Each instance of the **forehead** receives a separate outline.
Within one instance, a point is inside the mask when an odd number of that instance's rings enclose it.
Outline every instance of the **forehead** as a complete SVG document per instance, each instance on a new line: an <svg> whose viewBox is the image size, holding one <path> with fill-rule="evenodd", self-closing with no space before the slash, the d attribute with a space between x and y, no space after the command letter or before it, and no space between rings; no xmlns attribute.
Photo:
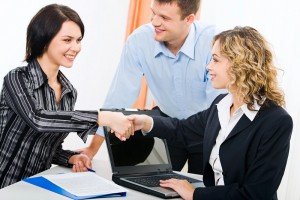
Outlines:
<svg viewBox="0 0 300 200"><path fill-rule="evenodd" d="M212 50L212 54L220 55L220 45L219 40L216 40L213 45Z"/></svg>
<svg viewBox="0 0 300 200"><path fill-rule="evenodd" d="M62 26L58 33L57 32L57 36L69 36L73 37L78 38L82 36L80 28L75 22L71 21L65 21L62 25Z"/></svg>
<svg viewBox="0 0 300 200"><path fill-rule="evenodd" d="M176 2L168 3L159 3L158 1L154 0L153 0L151 4L151 9L157 14L169 16L174 16L178 15L180 18L181 12L181 11L177 3Z"/></svg>

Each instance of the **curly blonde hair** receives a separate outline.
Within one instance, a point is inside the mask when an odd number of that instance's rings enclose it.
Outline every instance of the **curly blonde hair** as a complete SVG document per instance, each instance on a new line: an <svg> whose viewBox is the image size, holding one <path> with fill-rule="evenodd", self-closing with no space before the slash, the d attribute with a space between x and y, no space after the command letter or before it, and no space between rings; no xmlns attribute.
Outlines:
<svg viewBox="0 0 300 200"><path fill-rule="evenodd" d="M258 31L251 27L245 26L247 27L236 27L233 29L222 32L214 37L213 44L218 41L220 45L220 53L227 58L231 62L231 66L228 71L230 82L227 89L233 88L237 93L242 95L242 100L247 106L249 110L254 110L254 106L255 100L261 106L264 102L265 98L272 101L279 106L284 106L285 103L283 91L279 88L277 78L277 69L273 63L273 56L271 51L267 42Z"/></svg>

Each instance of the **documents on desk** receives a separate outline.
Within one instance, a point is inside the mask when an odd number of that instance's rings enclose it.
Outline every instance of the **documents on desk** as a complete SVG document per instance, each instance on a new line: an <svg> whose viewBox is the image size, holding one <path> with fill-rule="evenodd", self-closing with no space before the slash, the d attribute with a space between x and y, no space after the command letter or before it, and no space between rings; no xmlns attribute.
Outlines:
<svg viewBox="0 0 300 200"><path fill-rule="evenodd" d="M126 189L114 183L99 176L95 173L91 172L79 172L77 173L69 173L50 175L46 175L35 177L28 178L24 180L24 181L43 188L51 191L68 197L74 199L83 199L99 197L118 196L126 196Z"/></svg>

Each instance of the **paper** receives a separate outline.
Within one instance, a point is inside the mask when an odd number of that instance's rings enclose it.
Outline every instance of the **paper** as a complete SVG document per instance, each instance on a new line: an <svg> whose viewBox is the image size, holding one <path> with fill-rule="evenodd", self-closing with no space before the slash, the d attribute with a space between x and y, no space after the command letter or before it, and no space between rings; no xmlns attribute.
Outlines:
<svg viewBox="0 0 300 200"><path fill-rule="evenodd" d="M126 189L118 185L99 176L93 172L79 172L77 173L70 173L50 175L45 175L38 177L34 177L25 179L24 181L62 195L67 196L73 199L83 199L97 197L105 197L113 195L125 196L127 191Z"/></svg>

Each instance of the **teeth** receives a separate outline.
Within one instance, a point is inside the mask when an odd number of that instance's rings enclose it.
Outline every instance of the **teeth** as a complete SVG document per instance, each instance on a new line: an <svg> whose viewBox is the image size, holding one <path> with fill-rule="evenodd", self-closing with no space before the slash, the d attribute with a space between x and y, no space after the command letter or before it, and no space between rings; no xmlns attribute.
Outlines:
<svg viewBox="0 0 300 200"><path fill-rule="evenodd" d="M70 59L74 59L75 57L76 56L66 55L65 56Z"/></svg>

